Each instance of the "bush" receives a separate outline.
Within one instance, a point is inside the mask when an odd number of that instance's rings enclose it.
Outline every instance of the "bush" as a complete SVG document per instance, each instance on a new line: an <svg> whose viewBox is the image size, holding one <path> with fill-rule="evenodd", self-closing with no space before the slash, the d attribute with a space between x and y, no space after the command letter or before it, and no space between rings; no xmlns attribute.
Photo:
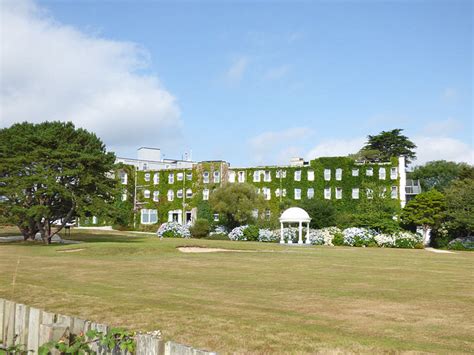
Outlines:
<svg viewBox="0 0 474 355"><path fill-rule="evenodd" d="M353 227L354 228L348 228L343 231L343 236L344 244L350 246L361 247L363 246L368 247L371 243L375 242L374 239L375 233L369 229Z"/></svg>
<svg viewBox="0 0 474 355"><path fill-rule="evenodd" d="M280 238L279 235L272 231L268 229L259 229L258 240L260 242L275 242L279 241Z"/></svg>
<svg viewBox="0 0 474 355"><path fill-rule="evenodd" d="M342 233L338 233L334 235L332 242L334 246L340 246L344 245L344 237Z"/></svg>
<svg viewBox="0 0 474 355"><path fill-rule="evenodd" d="M190 229L190 232L193 238L198 238L198 239L207 237L209 235L210 229L210 224L208 220L206 219L197 219L194 224Z"/></svg>
<svg viewBox="0 0 474 355"><path fill-rule="evenodd" d="M395 235L395 247L398 248L419 248L419 247L423 248L423 243L422 245L423 240L422 236L416 233L406 232L401 232Z"/></svg>
<svg viewBox="0 0 474 355"><path fill-rule="evenodd" d="M230 240L237 241L245 241L247 240L245 236L244 235L244 231L248 226L249 225L244 225L242 226L236 227L230 232L228 236Z"/></svg>
<svg viewBox="0 0 474 355"><path fill-rule="evenodd" d="M211 240L230 240L229 236L227 234L223 233L214 233L202 239Z"/></svg>
<svg viewBox="0 0 474 355"><path fill-rule="evenodd" d="M191 234L188 227L186 226L181 225L176 222L166 222L168 223L163 223L160 227L157 232L157 236L161 238L190 238Z"/></svg>
<svg viewBox="0 0 474 355"><path fill-rule="evenodd" d="M258 241L259 233L259 229L257 226L253 225L249 225L248 227L243 230L243 234L245 238L245 240L250 241Z"/></svg>
<svg viewBox="0 0 474 355"><path fill-rule="evenodd" d="M310 235L309 235L311 243L311 244L316 245L323 245L334 246L333 241L334 237L338 234L341 234L341 230L339 228L335 227L328 227L326 228L318 229L310 231Z"/></svg>

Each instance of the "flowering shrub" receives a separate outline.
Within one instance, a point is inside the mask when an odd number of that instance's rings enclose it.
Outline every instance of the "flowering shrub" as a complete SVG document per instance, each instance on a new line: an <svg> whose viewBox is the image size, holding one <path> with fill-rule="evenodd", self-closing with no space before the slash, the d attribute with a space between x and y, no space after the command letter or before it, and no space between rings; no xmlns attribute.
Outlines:
<svg viewBox="0 0 474 355"><path fill-rule="evenodd" d="M379 234L375 236L374 239L378 246L383 247L394 247L395 245L396 236L395 235Z"/></svg>
<svg viewBox="0 0 474 355"><path fill-rule="evenodd" d="M217 234L226 234L227 232L226 227L221 225L217 225L219 226L216 226L213 232L210 232L210 235Z"/></svg>
<svg viewBox="0 0 474 355"><path fill-rule="evenodd" d="M275 242L279 240L279 235L268 229L259 229L258 241L263 242Z"/></svg>
<svg viewBox="0 0 474 355"><path fill-rule="evenodd" d="M290 227L288 228L284 228L283 231L283 236L285 241L289 241L290 239L293 243L297 243L298 241L298 230L299 229Z"/></svg>
<svg viewBox="0 0 474 355"><path fill-rule="evenodd" d="M420 234L403 231L395 235L396 240L395 241L395 247L398 248L423 248L423 238Z"/></svg>
<svg viewBox="0 0 474 355"><path fill-rule="evenodd" d="M168 223L163 223L159 228L157 232L158 237L162 238L177 237L186 238L190 238L191 234L189 230L188 226L179 224L180 223L174 222L166 222Z"/></svg>
<svg viewBox="0 0 474 355"><path fill-rule="evenodd" d="M333 246L333 240L335 236L341 233L340 229L336 227L327 227L322 229L312 230L310 232L310 238L311 244L316 245L324 245Z"/></svg>
<svg viewBox="0 0 474 355"><path fill-rule="evenodd" d="M247 240L244 234L244 230L249 226L247 225L243 225L245 226L240 226L233 229L228 235L230 240L237 241L243 241Z"/></svg>
<svg viewBox="0 0 474 355"><path fill-rule="evenodd" d="M360 228L355 227L351 228L348 228L343 231L344 244L350 246L354 246L358 247L363 246L369 246L374 245L375 241L374 240L375 232L372 231L365 228Z"/></svg>

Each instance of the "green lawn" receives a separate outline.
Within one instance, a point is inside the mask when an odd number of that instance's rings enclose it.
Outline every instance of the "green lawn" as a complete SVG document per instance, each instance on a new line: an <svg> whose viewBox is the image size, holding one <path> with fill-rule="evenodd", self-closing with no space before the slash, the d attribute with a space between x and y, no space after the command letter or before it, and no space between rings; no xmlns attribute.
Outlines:
<svg viewBox="0 0 474 355"><path fill-rule="evenodd" d="M436 254L423 250L328 247L286 247L276 244L174 239L162 240L149 236L102 232L88 234L73 232L73 238L87 241L81 245L47 246L30 243L0 243L0 296L49 310L82 317L135 330L162 330L166 338L197 347L222 352L256 353L283 352L390 352L407 351L445 353L474 353L473 316L473 276L474 253ZM178 251L175 247L183 245L209 246L253 251L191 254ZM61 253L57 251L78 248L85 250L72 253ZM12 281L18 261L18 271L14 291Z"/></svg>

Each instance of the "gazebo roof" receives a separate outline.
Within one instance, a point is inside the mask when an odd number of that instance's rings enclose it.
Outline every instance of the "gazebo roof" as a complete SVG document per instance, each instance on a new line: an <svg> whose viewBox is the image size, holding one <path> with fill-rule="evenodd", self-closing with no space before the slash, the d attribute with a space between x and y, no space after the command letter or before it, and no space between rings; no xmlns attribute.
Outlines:
<svg viewBox="0 0 474 355"><path fill-rule="evenodd" d="M308 214L304 209L297 207L291 207L283 212L280 218L280 222L310 222L311 219Z"/></svg>

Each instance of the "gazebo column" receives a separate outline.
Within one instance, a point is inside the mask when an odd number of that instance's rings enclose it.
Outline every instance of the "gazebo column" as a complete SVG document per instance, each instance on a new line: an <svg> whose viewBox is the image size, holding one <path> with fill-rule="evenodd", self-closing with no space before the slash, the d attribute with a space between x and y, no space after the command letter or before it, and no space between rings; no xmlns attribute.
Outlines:
<svg viewBox="0 0 474 355"><path fill-rule="evenodd" d="M311 244L310 237L310 224L308 221L307 226L306 240L306 244Z"/></svg>
<svg viewBox="0 0 474 355"><path fill-rule="evenodd" d="M280 244L285 244L284 235L284 229L283 222L281 222L280 238Z"/></svg>
<svg viewBox="0 0 474 355"><path fill-rule="evenodd" d="M299 229L298 244L303 244L302 234L303 224L302 226L302 221L299 221Z"/></svg>
<svg viewBox="0 0 474 355"><path fill-rule="evenodd" d="M291 223L286 224L288 225L288 231L289 229L287 244L293 244L292 237L292 228Z"/></svg>

